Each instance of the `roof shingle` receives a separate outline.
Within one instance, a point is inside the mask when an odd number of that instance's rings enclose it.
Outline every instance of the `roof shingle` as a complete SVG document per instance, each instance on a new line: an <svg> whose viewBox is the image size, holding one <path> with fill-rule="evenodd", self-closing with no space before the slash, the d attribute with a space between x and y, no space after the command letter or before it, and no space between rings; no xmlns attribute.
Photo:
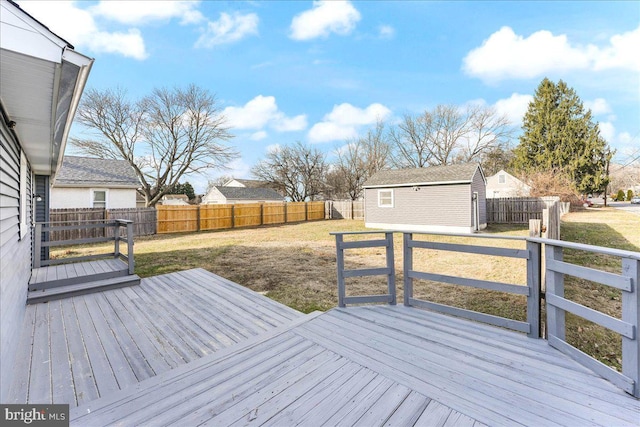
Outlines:
<svg viewBox="0 0 640 427"><path fill-rule="evenodd" d="M364 187L389 186L418 185L425 185L438 183L471 182L476 171L480 166L476 163L469 163L465 164L460 164L441 166L433 166L424 168L389 170L380 171L371 177L365 182Z"/></svg>
<svg viewBox="0 0 640 427"><path fill-rule="evenodd" d="M54 186L62 186L66 187L73 186L119 187L120 188L138 188L140 183L131 165L125 160L104 159L84 157L69 156L65 156L63 160L62 166L57 176Z"/></svg>
<svg viewBox="0 0 640 427"><path fill-rule="evenodd" d="M265 188L231 187L219 186L215 188L228 199L239 200L284 200L283 196L271 189Z"/></svg>

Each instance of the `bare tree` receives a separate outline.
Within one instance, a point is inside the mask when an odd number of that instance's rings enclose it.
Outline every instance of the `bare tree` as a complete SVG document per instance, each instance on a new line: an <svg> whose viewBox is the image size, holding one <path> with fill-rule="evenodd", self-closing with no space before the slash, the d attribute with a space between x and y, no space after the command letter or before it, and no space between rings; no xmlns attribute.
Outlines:
<svg viewBox="0 0 640 427"><path fill-rule="evenodd" d="M390 130L389 137L394 146L394 165L401 168L406 167L418 168L433 165L446 165L454 163L462 163L481 160L484 154L498 147L508 144L513 131L506 117L498 115L494 108L483 106L472 106L464 110L452 105L438 105L432 110L428 110L417 116L405 115L402 122Z"/></svg>
<svg viewBox="0 0 640 427"><path fill-rule="evenodd" d="M366 135L350 142L344 147L336 151L336 161L327 179L333 187L332 195L353 200L357 200L362 194L363 186L367 179L377 172L388 167L391 154L391 148L385 136L383 123L379 121L374 128L369 130Z"/></svg>
<svg viewBox="0 0 640 427"><path fill-rule="evenodd" d="M213 95L206 90L191 84L185 89L154 89L152 94L136 102L128 100L124 91L119 89L101 91L91 90L86 93L78 111L77 120L92 132L91 137L71 139L71 143L82 152L95 157L127 160L135 171L141 183L141 192L145 198L147 206L154 206L185 174L223 167L231 160L237 157L237 152L223 143L232 137Z"/></svg>
<svg viewBox="0 0 640 427"><path fill-rule="evenodd" d="M298 142L294 145L290 146L279 147L270 151L265 159L257 163L252 169L252 175L256 178L270 183L273 187L278 189L293 201L317 200L325 191L325 178L328 171L325 155L318 150Z"/></svg>

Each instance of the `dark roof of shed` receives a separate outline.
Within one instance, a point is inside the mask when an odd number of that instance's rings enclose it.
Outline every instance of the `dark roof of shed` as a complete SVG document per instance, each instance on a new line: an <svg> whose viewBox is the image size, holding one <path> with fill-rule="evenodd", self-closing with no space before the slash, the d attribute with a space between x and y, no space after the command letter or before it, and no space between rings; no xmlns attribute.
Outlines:
<svg viewBox="0 0 640 427"><path fill-rule="evenodd" d="M124 160L91 158L87 157L65 156L63 160L62 166L58 174L54 185L67 187L74 186L126 187L127 188L138 188L140 184L139 180L130 164Z"/></svg>
<svg viewBox="0 0 640 427"><path fill-rule="evenodd" d="M258 188L236 187L217 186L216 189L228 199L239 200L284 200L283 196L271 189L267 188Z"/></svg>
<svg viewBox="0 0 640 427"><path fill-rule="evenodd" d="M423 168L388 170L380 171L372 176L365 182L364 187L398 186L413 185L428 185L458 183L470 183L479 167L478 163L468 163L466 164L460 164L441 166L434 166Z"/></svg>

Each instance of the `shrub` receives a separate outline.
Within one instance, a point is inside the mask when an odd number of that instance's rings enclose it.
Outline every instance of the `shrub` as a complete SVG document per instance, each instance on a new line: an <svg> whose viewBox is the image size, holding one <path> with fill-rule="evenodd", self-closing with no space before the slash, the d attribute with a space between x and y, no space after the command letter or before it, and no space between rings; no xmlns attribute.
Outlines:
<svg viewBox="0 0 640 427"><path fill-rule="evenodd" d="M624 201L625 199L625 195L624 191L620 189L617 194L616 199L616 201Z"/></svg>
<svg viewBox="0 0 640 427"><path fill-rule="evenodd" d="M632 198L634 194L632 190L630 188L627 192L627 199L625 200L630 201L631 201Z"/></svg>

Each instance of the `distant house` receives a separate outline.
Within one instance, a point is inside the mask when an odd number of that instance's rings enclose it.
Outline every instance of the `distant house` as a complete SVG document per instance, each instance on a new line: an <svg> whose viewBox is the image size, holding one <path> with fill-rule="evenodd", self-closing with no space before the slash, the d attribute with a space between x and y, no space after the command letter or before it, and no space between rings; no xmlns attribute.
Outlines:
<svg viewBox="0 0 640 427"><path fill-rule="evenodd" d="M485 177L479 164L458 164L460 165L441 166L413 169L391 170L380 171L372 176L364 185L365 203L365 227L374 228L442 232L473 232L487 227L486 208Z"/></svg>
<svg viewBox="0 0 640 427"><path fill-rule="evenodd" d="M269 188L251 188L235 186L217 186L211 188L207 194L202 199L202 204L225 204L248 203L270 203L283 202L284 198L277 192Z"/></svg>
<svg viewBox="0 0 640 427"><path fill-rule="evenodd" d="M272 188L269 182L257 180L241 179L237 179L233 178L223 184L223 186L228 187L234 187L255 188Z"/></svg>
<svg viewBox="0 0 640 427"><path fill-rule="evenodd" d="M136 208L136 196L140 183L133 169L126 160L103 159L71 156L65 156L60 170L51 190L51 208L103 208L107 209L122 208Z"/></svg>
<svg viewBox="0 0 640 427"><path fill-rule="evenodd" d="M531 187L512 175L503 170L501 170L494 175L487 178L487 186L486 190L487 198L516 197L527 197L530 193Z"/></svg>
<svg viewBox="0 0 640 427"><path fill-rule="evenodd" d="M163 205L180 205L184 206L189 205L189 199L187 195L183 194L165 194L162 198L160 204Z"/></svg>

